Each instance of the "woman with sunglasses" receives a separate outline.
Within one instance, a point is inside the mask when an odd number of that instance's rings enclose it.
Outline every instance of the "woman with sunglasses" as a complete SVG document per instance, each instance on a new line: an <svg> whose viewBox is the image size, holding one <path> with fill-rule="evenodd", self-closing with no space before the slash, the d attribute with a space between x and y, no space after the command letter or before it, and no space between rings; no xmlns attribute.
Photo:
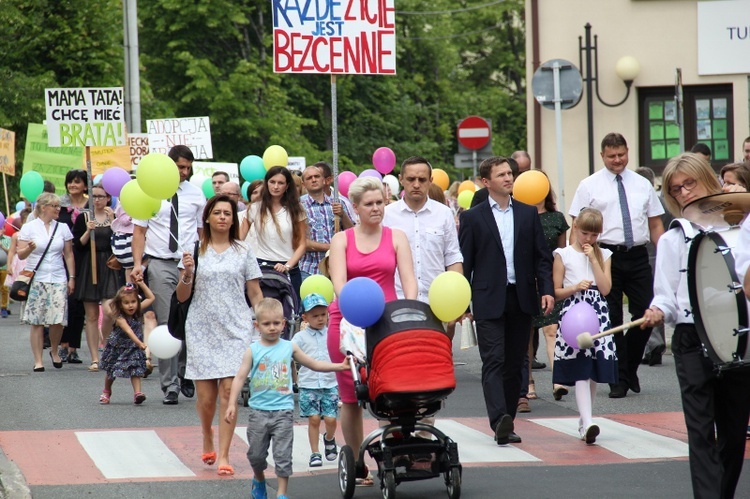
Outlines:
<svg viewBox="0 0 750 499"><path fill-rule="evenodd" d="M675 327L671 347L680 388L689 446L689 459L693 490L695 498L733 498L744 460L746 431L750 408L750 377L744 369L728 369L718 376L712 361L705 356L702 343L695 326L688 290L687 259L692 238L678 226L664 233L658 242L654 281L654 296L650 308L645 311L643 328L655 326L663 322ZM662 183L665 203L674 217L679 217L683 208L693 201L722 191L716 175L704 158L696 154L684 153L671 159L664 170ZM745 190L737 186L725 186L725 191L736 192ZM699 226L692 224L693 231L701 230Z"/></svg>
<svg viewBox="0 0 750 499"><path fill-rule="evenodd" d="M30 340L34 361L33 372L45 372L42 358L43 346L43 333L45 325L49 325L51 347L50 354L54 367L58 369L62 367L62 362L56 352L62 335L63 326L67 323L67 297L74 291L76 274L70 272L66 277L66 268L74 269L72 242L73 237L67 225L57 222L60 210L60 198L53 193L41 193L36 201L35 213L36 218L22 227L18 237L17 248L18 259L26 260L26 270L36 270L30 288L21 323L31 325Z"/></svg>
<svg viewBox="0 0 750 499"><path fill-rule="evenodd" d="M105 265L112 254L111 245L112 230L111 225L114 219L113 211L109 207L112 197L100 186L92 187L93 213L87 212L77 218L73 227L74 245L77 254L76 263L77 288L73 296L79 301L83 302L86 317L85 326L87 342L91 356L90 372L99 371L99 356L98 347L103 338L107 338L112 329L113 321L109 314L103 314L101 332L99 328L100 303L105 311L109 311L109 300L116 295L118 288L118 273ZM94 281L92 258L95 263L96 273L96 285Z"/></svg>

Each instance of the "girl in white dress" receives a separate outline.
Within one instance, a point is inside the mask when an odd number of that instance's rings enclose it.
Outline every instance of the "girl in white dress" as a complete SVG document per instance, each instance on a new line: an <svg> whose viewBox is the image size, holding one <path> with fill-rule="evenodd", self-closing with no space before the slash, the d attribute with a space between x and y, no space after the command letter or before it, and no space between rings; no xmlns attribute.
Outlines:
<svg viewBox="0 0 750 499"><path fill-rule="evenodd" d="M574 244L554 250L553 276L556 300L564 300L560 321L572 306L583 301L589 303L597 313L601 332L609 328L609 311L605 297L611 289L611 251L600 248L596 242L602 231L603 219L600 211L586 207L576 218L573 226ZM575 396L580 416L579 431L582 440L593 445L600 430L593 422L592 403L595 397L597 383L617 383L617 360L611 335L594 341L594 347L587 349L579 349L566 343L559 328L556 337L553 383L569 386L575 385Z"/></svg>

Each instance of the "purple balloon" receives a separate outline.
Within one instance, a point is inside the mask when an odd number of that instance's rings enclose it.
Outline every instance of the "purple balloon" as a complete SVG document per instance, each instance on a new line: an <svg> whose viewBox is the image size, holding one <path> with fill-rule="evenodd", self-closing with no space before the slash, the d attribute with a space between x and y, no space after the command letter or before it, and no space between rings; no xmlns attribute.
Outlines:
<svg viewBox="0 0 750 499"><path fill-rule="evenodd" d="M367 169L365 170L359 174L359 178L368 177L372 177L382 181L382 174L376 170L374 169Z"/></svg>
<svg viewBox="0 0 750 499"><path fill-rule="evenodd" d="M586 302L579 302L568 309L562 317L560 324L560 328L561 334L566 343L574 349L578 349L577 337L581 334L587 332L592 335L599 333L600 325L599 319L596 312L592 306Z"/></svg>
<svg viewBox="0 0 750 499"><path fill-rule="evenodd" d="M1 211L0 214L0 228L2 228L4 226L6 218L4 214Z"/></svg>
<svg viewBox="0 0 750 499"><path fill-rule="evenodd" d="M119 167L112 167L105 171L101 179L101 184L105 191L112 196L119 196L124 185L131 180L130 175L127 171Z"/></svg>

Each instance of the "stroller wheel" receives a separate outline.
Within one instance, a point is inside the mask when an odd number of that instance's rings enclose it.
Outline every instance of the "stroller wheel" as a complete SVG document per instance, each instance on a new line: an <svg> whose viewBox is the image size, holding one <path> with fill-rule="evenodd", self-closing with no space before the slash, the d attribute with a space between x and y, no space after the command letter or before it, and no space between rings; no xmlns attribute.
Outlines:
<svg viewBox="0 0 750 499"><path fill-rule="evenodd" d="M340 490L344 499L351 499L354 494L356 482L355 459L354 453L351 447L347 445L341 447L339 455L338 472L339 484Z"/></svg>
<svg viewBox="0 0 750 499"><path fill-rule="evenodd" d="M451 467L445 474L445 478L448 495L450 499L459 499L461 491L461 471L459 467Z"/></svg>
<svg viewBox="0 0 750 499"><path fill-rule="evenodd" d="M395 473L392 471L387 471L383 473L381 483L382 493L384 499L395 499L396 495L396 486Z"/></svg>

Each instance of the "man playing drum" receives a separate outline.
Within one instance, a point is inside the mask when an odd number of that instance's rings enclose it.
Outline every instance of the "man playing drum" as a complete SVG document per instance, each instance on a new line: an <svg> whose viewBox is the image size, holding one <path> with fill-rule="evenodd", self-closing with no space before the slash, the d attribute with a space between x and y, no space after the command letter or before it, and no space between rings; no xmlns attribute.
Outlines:
<svg viewBox="0 0 750 499"><path fill-rule="evenodd" d="M694 498L733 498L744 460L746 426L750 412L750 370L746 367L726 369L719 372L713 362L705 356L692 311L687 273L688 257L692 236L702 228L698 224L686 223L683 230L679 225L665 233L659 240L654 281L654 298L644 316L647 320L641 327L646 328L665 322L675 327L672 345L689 442L689 458ZM721 187L707 161L698 155L685 153L671 159L664 171L663 178L666 205L675 216L680 216L682 209L692 201L721 192Z"/></svg>

